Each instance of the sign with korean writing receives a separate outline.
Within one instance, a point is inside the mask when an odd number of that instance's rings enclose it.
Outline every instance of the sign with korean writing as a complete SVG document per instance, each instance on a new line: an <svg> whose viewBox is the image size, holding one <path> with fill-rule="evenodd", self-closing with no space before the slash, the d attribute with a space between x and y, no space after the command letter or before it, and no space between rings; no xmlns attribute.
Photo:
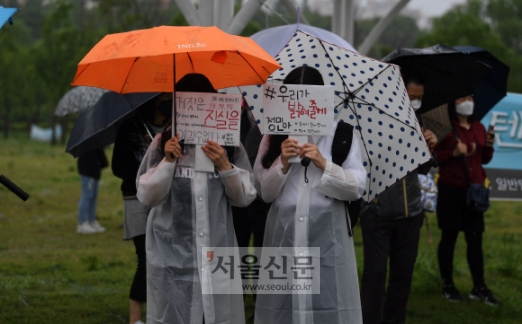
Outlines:
<svg viewBox="0 0 522 324"><path fill-rule="evenodd" d="M263 134L313 135L321 135L332 136L334 131L332 126L334 121L334 88L329 86L296 85L274 84L269 83L264 84L263 95Z"/></svg>
<svg viewBox="0 0 522 324"><path fill-rule="evenodd" d="M201 264L202 294L241 294L246 293L269 294L320 294L321 270L319 247L265 247L261 250L240 253L238 248L224 247L202 247Z"/></svg>
<svg viewBox="0 0 522 324"><path fill-rule="evenodd" d="M176 92L176 106L177 130L186 144L205 144L207 140L213 140L224 146L239 146L240 142L241 95L233 94L204 93L188 92Z"/></svg>
<svg viewBox="0 0 522 324"><path fill-rule="evenodd" d="M487 129L490 124L494 126L495 137L494 152L492 161L485 165L486 173L490 181L490 195L491 199L502 200L522 200L522 163L519 162L522 160L522 94L508 93L500 102L495 105L481 121L485 125Z"/></svg>
<svg viewBox="0 0 522 324"><path fill-rule="evenodd" d="M492 200L522 200L522 170L498 169L491 169L486 169L487 176L489 180L490 198Z"/></svg>

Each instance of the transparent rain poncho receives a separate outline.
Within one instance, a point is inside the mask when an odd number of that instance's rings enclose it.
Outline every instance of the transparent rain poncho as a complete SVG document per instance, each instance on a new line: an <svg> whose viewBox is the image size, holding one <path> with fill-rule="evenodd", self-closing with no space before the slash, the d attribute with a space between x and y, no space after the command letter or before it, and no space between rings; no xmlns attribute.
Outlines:
<svg viewBox="0 0 522 324"><path fill-rule="evenodd" d="M149 215L146 234L147 272L147 323L181 323L202 324L204 315L205 323L227 324L244 323L245 318L244 313L243 298L241 294L214 295L202 293L200 274L203 247L237 247L231 210L231 206L247 207L256 197L251 169L246 153L242 146L235 149L233 161L234 168L228 171L212 173L194 171L195 145L185 145L184 154L177 162L171 163L164 160L160 147L162 134L158 134L150 145L140 167L137 180L138 198L145 205L153 207Z"/></svg>
<svg viewBox="0 0 522 324"><path fill-rule="evenodd" d="M343 200L351 201L362 197L366 183L366 172L363 166L361 146L354 135L348 156L341 167L332 163L331 150L333 136L327 137L309 136L308 142L316 144L323 156L328 162L324 172L317 168L312 163L308 166L307 175L309 182L305 182L305 168L299 164L292 164L285 176L281 170L283 166L279 156L268 170L260 164L268 148L268 136L264 136L260 146L254 169L257 185L263 199L267 202L273 202L267 218L263 247L320 247L320 294L282 294L278 295L264 294L257 295L255 318L255 324L311 324L362 323L362 319L357 270L353 239L348 233L348 220Z"/></svg>

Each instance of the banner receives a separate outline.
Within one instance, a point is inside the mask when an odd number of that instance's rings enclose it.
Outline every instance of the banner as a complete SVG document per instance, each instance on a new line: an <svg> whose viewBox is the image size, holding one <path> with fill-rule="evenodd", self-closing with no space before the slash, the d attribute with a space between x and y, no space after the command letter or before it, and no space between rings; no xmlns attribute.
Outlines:
<svg viewBox="0 0 522 324"><path fill-rule="evenodd" d="M484 166L488 177L490 181L490 187L491 191L490 198L496 200L522 200L522 94L509 93L480 121L487 127L493 124L495 133L494 155L492 161Z"/></svg>
<svg viewBox="0 0 522 324"><path fill-rule="evenodd" d="M192 92L176 92L176 106L177 130L186 144L196 144L203 145L209 139L225 146L240 146L240 140L241 95L233 94L206 93Z"/></svg>
<svg viewBox="0 0 522 324"><path fill-rule="evenodd" d="M278 84L264 83L263 96L263 134L270 134L301 135L324 135L329 136L333 135L334 109L334 90L332 86L294 85Z"/></svg>

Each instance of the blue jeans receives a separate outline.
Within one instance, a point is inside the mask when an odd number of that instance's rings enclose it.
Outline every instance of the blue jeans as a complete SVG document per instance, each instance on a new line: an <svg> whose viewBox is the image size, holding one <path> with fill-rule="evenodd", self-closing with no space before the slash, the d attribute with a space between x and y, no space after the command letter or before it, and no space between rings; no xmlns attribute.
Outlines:
<svg viewBox="0 0 522 324"><path fill-rule="evenodd" d="M94 222L95 218L97 198L99 185L99 181L93 178L84 175L80 175L82 189L81 194L79 205L78 222L80 224L84 223L85 221Z"/></svg>

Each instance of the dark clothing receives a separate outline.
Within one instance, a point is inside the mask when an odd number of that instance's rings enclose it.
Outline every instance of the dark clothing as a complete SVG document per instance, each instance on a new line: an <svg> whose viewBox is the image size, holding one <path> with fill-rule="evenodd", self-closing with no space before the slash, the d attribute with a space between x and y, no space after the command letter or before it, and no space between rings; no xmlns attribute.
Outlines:
<svg viewBox="0 0 522 324"><path fill-rule="evenodd" d="M461 142L467 145L468 152L472 152L475 145L476 151L472 155L465 158L469 176L471 183L484 183L486 176L485 170L483 169L482 164L486 164L490 162L493 156L494 151L493 147L485 147L487 135L484 125L477 121L472 121L469 130L462 127L457 121L452 121L453 125L457 131ZM463 188L467 188L468 184L460 158L455 158L452 153L457 145L457 141L453 132L450 132L444 139L439 142L435 148L436 157L439 164L439 177L438 182L446 185Z"/></svg>
<svg viewBox="0 0 522 324"><path fill-rule="evenodd" d="M406 218L418 215L422 213L421 194L417 170L414 170L406 175L403 179L399 180L390 187L378 195L369 205L375 215L384 219L395 219Z"/></svg>
<svg viewBox="0 0 522 324"><path fill-rule="evenodd" d="M467 245L467 260L473 280L474 287L481 287L485 286L484 271L484 259L482 249L482 232L476 231L465 231L465 238ZM442 230L441 235L441 240L438 247L438 258L441 277L445 285L453 285L453 276L452 278L453 267L454 251L459 231L455 230Z"/></svg>
<svg viewBox="0 0 522 324"><path fill-rule="evenodd" d="M454 132L450 132L435 148L439 169L437 211L438 224L441 229L441 238L438 248L438 258L440 273L445 284L453 284L453 265L454 251L459 231L464 231L467 247L467 260L473 280L474 287L485 287L484 270L484 258L482 250L482 234L485 230L484 219L484 214L469 211L466 207L466 193L468 182L461 158L453 156L453 151L457 145L457 141ZM454 120L453 125L457 132L461 142L467 145L468 152L472 152L475 146L475 153L465 158L470 183L484 183L487 174L481 164L487 164L492 159L494 148L485 146L487 134L483 125L477 121L472 121L469 130L461 126Z"/></svg>
<svg viewBox="0 0 522 324"><path fill-rule="evenodd" d="M450 186L439 182L438 185L438 192L436 214L439 228L443 230L456 231L474 231L482 233L485 229L483 213L476 213L468 210L466 206L466 189L464 188Z"/></svg>
<svg viewBox="0 0 522 324"><path fill-rule="evenodd" d="M99 148L79 156L77 161L78 169L79 174L98 180L100 180L101 174L102 169L108 166L108 161L103 149Z"/></svg>
<svg viewBox="0 0 522 324"><path fill-rule="evenodd" d="M145 235L141 235L133 238L138 262L134 278L131 287L129 297L133 300L144 303L146 302L147 291L146 286L146 251L145 247L146 237Z"/></svg>
<svg viewBox="0 0 522 324"><path fill-rule="evenodd" d="M363 316L363 323L368 324L391 323L405 323L406 310L418 248L420 233L424 214L421 202L421 193L417 170L414 170L380 194L372 201L364 207L364 211L360 218L363 238L364 256L364 268L361 286L361 301ZM389 276L387 289L386 282L389 258Z"/></svg>
<svg viewBox="0 0 522 324"><path fill-rule="evenodd" d="M405 323L407 303L411 286L413 271L416 260L421 226L423 218L422 214L412 217L397 219L388 219L377 215L371 210L367 210L360 218L364 247L364 269L361 288L361 301L363 316L363 323L368 324L391 323ZM387 290L386 283L388 257L390 271Z"/></svg>
<svg viewBox="0 0 522 324"><path fill-rule="evenodd" d="M149 136L142 121L137 117L128 120L121 125L119 129L116 137L112 159L112 171L115 176L122 179L121 190L124 198L135 198L137 193L136 186L136 178L138 169L148 147L152 139ZM156 135L151 129L152 136Z"/></svg>

